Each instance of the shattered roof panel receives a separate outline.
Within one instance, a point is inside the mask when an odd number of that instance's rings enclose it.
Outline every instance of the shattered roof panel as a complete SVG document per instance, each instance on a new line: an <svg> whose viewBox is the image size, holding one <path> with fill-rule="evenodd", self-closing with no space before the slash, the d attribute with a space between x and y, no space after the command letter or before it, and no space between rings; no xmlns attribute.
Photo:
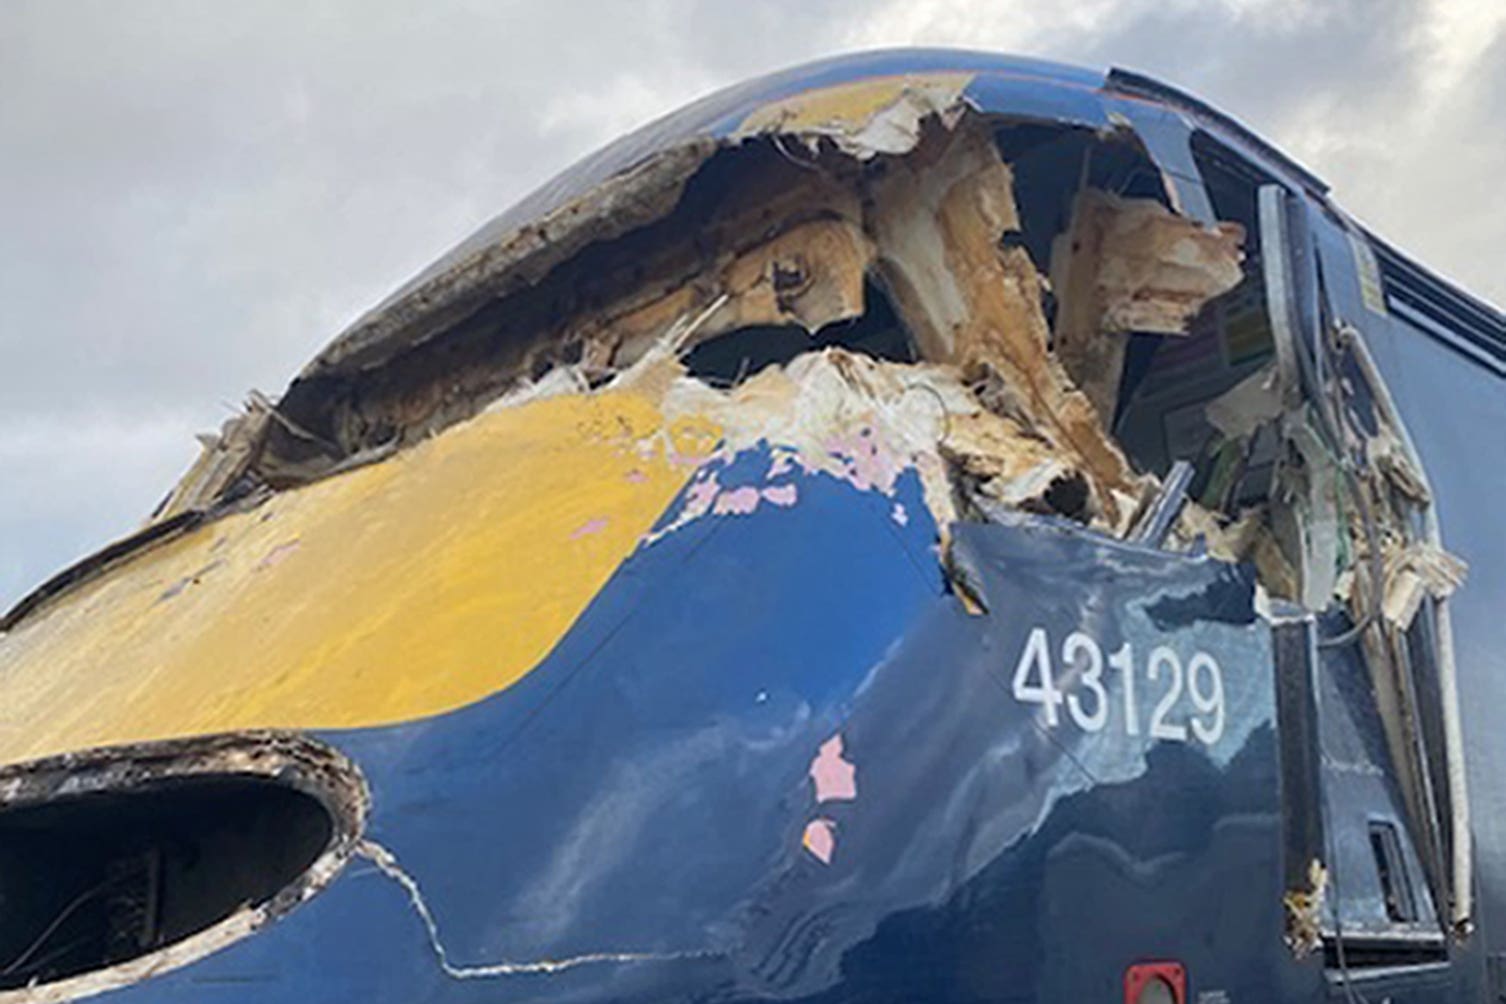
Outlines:
<svg viewBox="0 0 1506 1004"><path fill-rule="evenodd" d="M801 124L814 126L806 134L823 134L818 123L800 123L778 113L795 97L885 78L922 84L933 75L957 82L955 97L981 112L1009 112L1022 116L1102 128L1109 124L1102 73L1041 60L979 52L938 49L904 49L850 54L791 68L720 90L620 138L566 170L487 223L348 327L305 369L305 376L357 359L364 366L371 344L431 308L428 288L451 273L475 267L482 254L516 242L518 238L608 182L641 167L651 159L678 148L692 154L690 166L680 165L685 176L719 143L761 133L801 131ZM525 258L528 250L522 249L510 258Z"/></svg>
<svg viewBox="0 0 1506 1004"><path fill-rule="evenodd" d="M724 88L628 133L568 168L481 227L370 312L375 314L436 274L443 273L473 253L538 220L607 180L665 149L703 139L721 140L743 130L748 120L793 96L868 79L935 73L972 75L962 93L981 111L1040 111L1043 116L1101 125L1105 116L1096 92L1105 82L1102 74L1048 61L986 53L935 49L908 49L850 54L798 66ZM1055 93L1064 86L1075 89L1074 97Z"/></svg>

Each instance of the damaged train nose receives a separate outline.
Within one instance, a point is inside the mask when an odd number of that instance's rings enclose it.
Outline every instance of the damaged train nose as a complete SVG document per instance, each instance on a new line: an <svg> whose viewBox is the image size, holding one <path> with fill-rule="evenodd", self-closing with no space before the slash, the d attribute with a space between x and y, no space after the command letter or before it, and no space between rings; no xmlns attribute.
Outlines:
<svg viewBox="0 0 1506 1004"><path fill-rule="evenodd" d="M144 530L44 584L0 622L0 1003L112 991L119 1002L197 1000L209 985L222 1001L1103 1000L1150 984L1200 1001L1312 999L1344 937L1337 888L1358 889L1374 959L1435 960L1470 924L1469 824L1459 756L1449 600L1466 570L1442 545L1429 478L1347 304L1323 286L1307 231L1321 183L1217 113L1143 79L974 54L923 52L848 57L727 90L622 140L531 196L351 327L272 401L258 394L205 448ZM1360 804L1388 887L1374 896L1336 830L1330 787ZM1382 294L1362 234L1340 231L1370 300Z"/></svg>

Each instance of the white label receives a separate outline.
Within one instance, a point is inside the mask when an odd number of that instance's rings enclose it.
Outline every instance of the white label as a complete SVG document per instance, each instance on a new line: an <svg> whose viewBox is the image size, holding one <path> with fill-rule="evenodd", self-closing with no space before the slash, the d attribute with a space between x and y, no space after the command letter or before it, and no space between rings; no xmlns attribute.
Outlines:
<svg viewBox="0 0 1506 1004"><path fill-rule="evenodd" d="M1031 633L1015 670L1012 687L1013 697L1023 703L1037 703L1043 705L1046 726L1053 727L1058 724L1058 706L1062 700L1061 694L1055 689L1047 636L1043 628L1035 628ZM1040 679L1040 684L1033 684L1029 681L1033 675Z"/></svg>
<svg viewBox="0 0 1506 1004"><path fill-rule="evenodd" d="M1116 728L1133 737L1141 734L1143 713L1137 696L1143 692L1151 706L1144 728L1153 739L1214 745L1223 737L1226 719L1225 696L1221 667L1210 653L1195 649L1185 661L1172 646L1156 646L1141 663L1133 647L1127 642L1106 657L1100 644L1086 632L1072 631L1056 649L1044 627L1031 629L1014 670L1011 693L1019 703L1038 705L1041 720L1048 729L1060 726L1065 718L1078 729L1089 733ZM1104 681L1106 668L1116 672L1123 701L1112 701ZM1064 703L1068 715L1059 714Z"/></svg>
<svg viewBox="0 0 1506 1004"><path fill-rule="evenodd" d="M1086 732L1097 732L1104 728L1108 713L1108 696L1101 680L1104 663L1102 651L1092 638L1080 632L1072 632L1063 644L1063 658L1066 665L1076 669L1079 674L1077 681L1078 686L1067 698L1067 705L1073 721ZM1091 710L1085 711L1081 695L1085 691L1092 696L1087 705Z"/></svg>

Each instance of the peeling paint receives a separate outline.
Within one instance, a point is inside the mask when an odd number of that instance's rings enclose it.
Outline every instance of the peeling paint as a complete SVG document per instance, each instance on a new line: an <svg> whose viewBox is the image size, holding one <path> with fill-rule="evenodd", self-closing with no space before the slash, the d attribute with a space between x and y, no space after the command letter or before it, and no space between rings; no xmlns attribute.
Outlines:
<svg viewBox="0 0 1506 1004"><path fill-rule="evenodd" d="M163 591L158 598L159 602L175 599L187 589L202 582L203 578L211 572L223 566L225 562L221 559L217 559L190 574L179 579Z"/></svg>
<svg viewBox="0 0 1506 1004"><path fill-rule="evenodd" d="M823 864L830 864L834 855L836 846L836 825L831 819L818 818L808 824L802 834L802 846L813 856Z"/></svg>
<svg viewBox="0 0 1506 1004"><path fill-rule="evenodd" d="M763 500L771 504L782 507L791 507L797 503L799 495L797 485L792 483L770 486L763 488L761 493Z"/></svg>
<svg viewBox="0 0 1506 1004"><path fill-rule="evenodd" d="M570 533L570 540L576 540L599 533L607 528L609 521L606 517L595 517L585 522Z"/></svg>
<svg viewBox="0 0 1506 1004"><path fill-rule="evenodd" d="M811 761L810 776L814 783L817 803L833 800L851 800L857 798L856 767L844 757L844 740L839 732L822 745L816 758Z"/></svg>
<svg viewBox="0 0 1506 1004"><path fill-rule="evenodd" d="M954 120L962 108L962 94L974 75L967 73L934 73L870 79L801 93L788 99L764 105L744 120L735 138L775 132L798 137L814 149L817 140L829 140L854 157L867 160L882 154L902 154L912 149L919 140L921 124L931 116Z"/></svg>
<svg viewBox="0 0 1506 1004"><path fill-rule="evenodd" d="M266 554L254 567L253 571L262 571L276 566L294 553L299 547L301 542L297 537L278 545Z"/></svg>
<svg viewBox="0 0 1506 1004"><path fill-rule="evenodd" d="M712 510L715 515L726 515L730 514L745 515L752 513L758 507L761 497L759 489L749 486L744 486L723 491L717 497Z"/></svg>

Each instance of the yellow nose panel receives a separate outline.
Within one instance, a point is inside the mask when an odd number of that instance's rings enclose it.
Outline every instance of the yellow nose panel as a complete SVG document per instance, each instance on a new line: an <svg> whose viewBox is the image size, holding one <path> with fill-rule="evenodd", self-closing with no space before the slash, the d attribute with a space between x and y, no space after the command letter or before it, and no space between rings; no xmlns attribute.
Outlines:
<svg viewBox="0 0 1506 1004"><path fill-rule="evenodd" d="M549 652L684 484L691 468L673 458L700 453L717 430L691 426L665 432L654 404L627 392L546 399L486 414L386 461L280 495L253 511L226 517L144 554L60 598L0 639L0 763L105 744L259 727L314 728L384 725L456 708L511 685Z"/></svg>

